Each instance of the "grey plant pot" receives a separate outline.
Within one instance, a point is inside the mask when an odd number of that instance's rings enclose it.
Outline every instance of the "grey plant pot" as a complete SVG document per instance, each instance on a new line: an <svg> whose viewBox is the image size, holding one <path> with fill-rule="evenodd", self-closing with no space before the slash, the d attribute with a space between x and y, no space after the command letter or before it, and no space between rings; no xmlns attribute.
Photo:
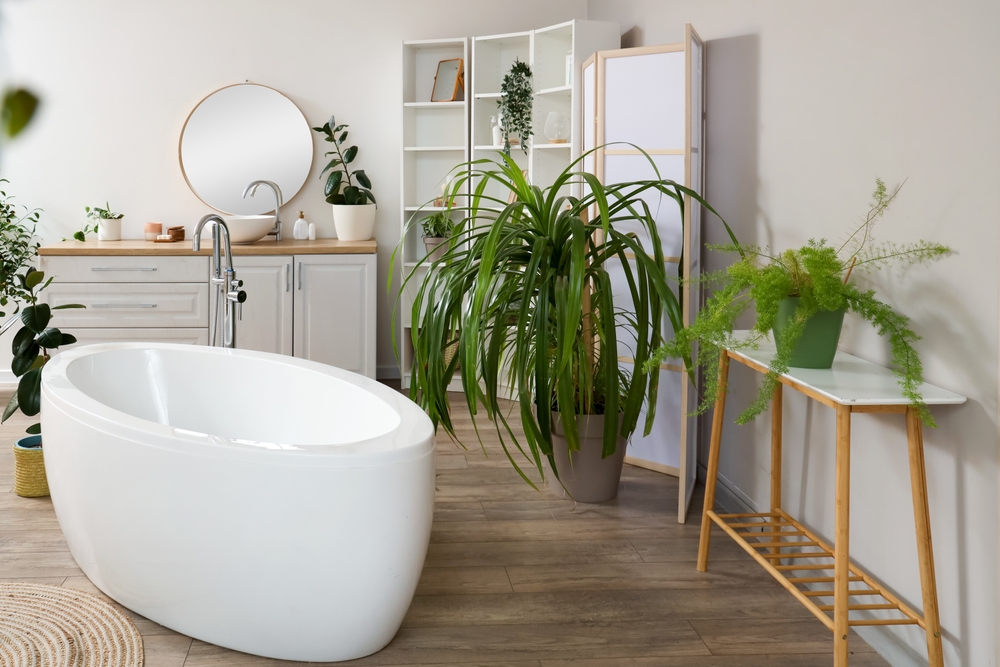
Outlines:
<svg viewBox="0 0 1000 667"><path fill-rule="evenodd" d="M559 497L570 498L578 502L595 503L610 500L617 496L626 450L627 441L619 436L615 453L606 458L601 458L603 443L604 415L582 415L578 417L580 441L580 451L570 452L565 439L559 413L553 411L553 454L559 479L548 470L547 481L550 491Z"/></svg>
<svg viewBox="0 0 1000 667"><path fill-rule="evenodd" d="M424 237L423 239L426 251L427 261L432 262L439 260L448 249L448 237Z"/></svg>

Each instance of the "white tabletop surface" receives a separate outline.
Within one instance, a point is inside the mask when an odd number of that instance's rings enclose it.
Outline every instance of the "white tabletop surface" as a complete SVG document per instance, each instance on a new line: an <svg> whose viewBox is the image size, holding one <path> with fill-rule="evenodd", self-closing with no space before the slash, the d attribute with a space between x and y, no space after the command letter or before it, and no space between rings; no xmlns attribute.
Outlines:
<svg viewBox="0 0 1000 667"><path fill-rule="evenodd" d="M850 405L907 405L909 401L903 394L896 375L889 369L838 350L831 369L808 369L791 367L784 376L815 391L839 404ZM927 405L960 404L966 402L966 397L924 382L918 389ZM767 367L776 351L773 341L763 340L758 349L746 349L729 352L735 356L747 359ZM741 334L750 332L733 332L737 338L742 338Z"/></svg>

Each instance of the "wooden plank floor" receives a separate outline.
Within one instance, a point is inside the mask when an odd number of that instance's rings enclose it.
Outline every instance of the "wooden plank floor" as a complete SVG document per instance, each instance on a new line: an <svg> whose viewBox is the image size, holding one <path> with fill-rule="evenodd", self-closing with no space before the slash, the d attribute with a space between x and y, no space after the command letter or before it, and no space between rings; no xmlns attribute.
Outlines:
<svg viewBox="0 0 1000 667"><path fill-rule="evenodd" d="M347 664L363 666L466 665L497 667L824 667L832 664L831 634L730 540L717 531L708 574L695 571L698 531L696 512L685 526L676 523L677 479L626 465L618 499L603 504L579 505L530 488L513 472L488 424L484 422L485 449L477 445L468 413L457 421L468 451L440 437L437 462L437 499L430 547L417 594L399 633L382 652ZM73 562L48 499L19 499L13 492L13 456L9 446L30 422L19 415L0 428L0 578L62 585L99 593ZM143 636L147 667L265 667L290 664L229 651L177 634L130 612ZM852 666L888 665L856 635L852 639Z"/></svg>

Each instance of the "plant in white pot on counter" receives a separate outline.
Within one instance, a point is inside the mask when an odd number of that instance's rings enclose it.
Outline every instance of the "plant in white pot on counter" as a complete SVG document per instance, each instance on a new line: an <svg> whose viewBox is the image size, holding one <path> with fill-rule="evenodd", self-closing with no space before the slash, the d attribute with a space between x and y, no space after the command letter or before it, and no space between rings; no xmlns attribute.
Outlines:
<svg viewBox="0 0 1000 667"><path fill-rule="evenodd" d="M334 223L339 239L347 241L367 240L372 239L376 208L376 200L371 191L371 181L362 169L351 171L349 167L357 157L358 149L357 145L344 147L348 134L346 124L337 125L333 115L322 127L314 127L313 130L323 135L325 140L334 145L334 150L325 153L325 157L334 156L321 172L321 180L329 170L324 187L325 200L332 205Z"/></svg>
<svg viewBox="0 0 1000 667"><path fill-rule="evenodd" d="M106 208L85 206L87 221L81 230L74 233L73 238L81 242L85 241L87 233L97 233L98 241L121 241L121 236L123 213L112 211L110 205L106 202Z"/></svg>

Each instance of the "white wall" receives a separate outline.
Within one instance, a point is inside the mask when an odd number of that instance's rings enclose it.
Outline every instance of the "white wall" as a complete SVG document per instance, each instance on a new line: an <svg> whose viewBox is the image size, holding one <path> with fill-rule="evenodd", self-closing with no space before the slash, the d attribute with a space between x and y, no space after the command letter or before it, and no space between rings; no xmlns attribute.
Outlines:
<svg viewBox="0 0 1000 667"><path fill-rule="evenodd" d="M586 16L586 0L521 0L452 2L441 0L294 1L240 0L137 2L126 0L27 0L0 4L3 31L0 43L11 79L29 84L44 99L39 117L24 136L4 151L2 172L21 203L44 209L43 238L54 242L78 229L84 220L84 206L106 202L126 213L125 236L142 237L142 221L192 225L208 210L187 187L179 167L176 145L187 114L203 97L219 87L247 80L276 88L292 99L313 125L321 125L332 113L351 126L351 137L360 147L357 165L367 169L380 204L375 235L379 245L378 362L380 374L398 373L390 335L393 300L385 291L390 256L399 236L401 40L478 35L529 29ZM285 205L284 219L290 223L302 209L309 220L331 215L318 178L327 145L316 135L316 163L304 189ZM0 365L10 349L0 340Z"/></svg>
<svg viewBox="0 0 1000 667"><path fill-rule="evenodd" d="M1000 4L990 0L946 3L905 0L820 2L778 2L763 0L589 0L589 18L620 20L628 47L682 41L684 23L690 22L707 42L707 198L733 225L740 239L785 248L815 237L840 238L864 213L877 175L891 185L909 179L877 233L880 240L930 239L951 245L959 254L930 267L878 275L869 283L913 321L928 381L970 396L966 406L934 410L940 428L925 431L929 494L947 665L998 665L998 469L997 408L1000 127ZM917 608L921 608L904 429L900 417L858 416L854 421L851 555ZM833 412L797 398L786 400L785 506L830 539L833 526ZM726 428L720 472L739 499L757 508L769 505L769 422L766 417L747 427ZM894 665L919 664L926 653L921 630L911 628L867 635ZM887 347L865 323L849 315L841 346L875 362L887 361ZM728 416L734 416L756 388L750 372L734 365ZM727 258L708 253L709 269L726 266ZM708 224L707 241L722 242L718 226Z"/></svg>

